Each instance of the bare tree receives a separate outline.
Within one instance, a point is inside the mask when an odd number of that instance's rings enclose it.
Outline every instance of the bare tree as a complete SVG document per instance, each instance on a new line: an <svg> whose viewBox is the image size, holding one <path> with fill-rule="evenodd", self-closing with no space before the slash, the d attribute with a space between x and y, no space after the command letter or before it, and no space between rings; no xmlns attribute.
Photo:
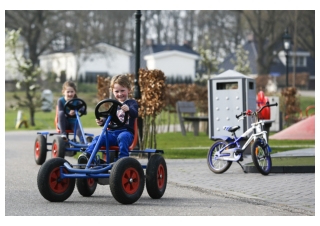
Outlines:
<svg viewBox="0 0 320 226"><path fill-rule="evenodd" d="M298 13L296 21L297 21L297 44L304 49L309 51L314 58L315 56L315 10L298 10L297 13Z"/></svg>
<svg viewBox="0 0 320 226"><path fill-rule="evenodd" d="M154 38L158 44L181 44L188 40L197 51L205 45L205 36L209 37L211 44L210 49L219 60L236 51L236 47L246 41L246 35L252 33L257 44L258 54L258 74L268 74L274 57L274 50L280 49L279 43L285 28L293 31L294 24L293 11L265 10L232 11L228 10L165 10L144 10L142 14L142 21L141 40L144 45L148 38ZM45 52L66 50L72 48L76 55L79 51L90 47L99 42L103 42L135 52L135 11L125 10L104 10L58 11L26 10L22 11L6 10L6 28L15 29L22 28L21 35L28 41L29 57L35 65L38 61L38 56ZM303 10L298 13L297 24L297 41L300 47L308 49L314 57L315 41L315 10Z"/></svg>
<svg viewBox="0 0 320 226"><path fill-rule="evenodd" d="M281 47L279 43L281 44L281 40L283 33L284 29L290 24L287 19L287 12L278 10L268 10L264 11L258 10L252 11L242 11L242 15L246 20L248 27L253 34L257 45L257 50L258 54L257 61L257 65L258 75L268 75L269 71L274 59L274 52L277 48L279 52Z"/></svg>
<svg viewBox="0 0 320 226"><path fill-rule="evenodd" d="M60 15L64 13L64 11L33 10L5 10L5 27L11 30L17 30L21 29L20 35L24 38L27 43L28 54L27 54L33 65L37 65L39 56L49 49L55 49L54 47L57 43L53 42L62 36L61 29Z"/></svg>
<svg viewBox="0 0 320 226"><path fill-rule="evenodd" d="M37 91L40 88L37 80L40 74L40 69L35 65L28 59L26 59L18 54L17 51L18 40L20 39L20 35L21 30L12 30L10 31L6 30L6 41L5 45L12 54L13 58L16 63L16 67L17 71L21 73L24 77L20 80L16 81L16 86L18 90L23 89L25 92L25 97L14 94L14 98L18 101L17 102L16 106L10 106L15 109L20 107L24 107L29 109L30 119L30 125L35 127L35 114L36 108L40 106L40 97Z"/></svg>

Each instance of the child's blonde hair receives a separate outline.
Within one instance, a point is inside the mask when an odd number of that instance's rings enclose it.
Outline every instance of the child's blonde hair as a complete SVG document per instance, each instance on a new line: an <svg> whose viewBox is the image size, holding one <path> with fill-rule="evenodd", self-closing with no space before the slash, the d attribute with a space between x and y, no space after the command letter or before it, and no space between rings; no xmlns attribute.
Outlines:
<svg viewBox="0 0 320 226"><path fill-rule="evenodd" d="M121 75L117 75L113 77L112 77L110 85L110 88L113 90L115 84L118 84L129 89L130 91L131 89L131 82L128 75L124 74L119 74Z"/></svg>
<svg viewBox="0 0 320 226"><path fill-rule="evenodd" d="M62 90L62 94L64 94L64 92L67 88L68 87L72 87L74 89L75 93L76 93L77 93L77 89L76 84L72 81L66 81L63 83ZM75 94L74 97L75 98L77 98L77 94Z"/></svg>

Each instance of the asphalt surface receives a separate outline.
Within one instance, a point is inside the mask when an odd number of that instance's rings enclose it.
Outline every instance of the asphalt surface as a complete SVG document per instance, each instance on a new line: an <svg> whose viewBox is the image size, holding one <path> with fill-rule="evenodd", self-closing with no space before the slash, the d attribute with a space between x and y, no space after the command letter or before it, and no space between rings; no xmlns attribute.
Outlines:
<svg viewBox="0 0 320 226"><path fill-rule="evenodd" d="M24 131L14 131L5 133L5 186L1 187L5 190L5 216L130 216L315 216L315 173L292 173L288 174L278 173L270 173L267 177L257 173L244 173L238 164L233 163L228 171L222 174L214 174L207 167L206 159L190 159L182 160L166 159L168 174L167 190L161 200L152 200L145 191L139 200L134 206L128 206L120 205L113 197L108 186L98 186L93 197L82 197L76 189L68 200L62 203L50 203L43 198L37 188L37 176L40 166L35 164L33 156L33 148L36 132ZM73 164L77 162L74 157L66 157L66 160ZM244 163L249 162L251 157L245 157ZM139 159L142 164L147 159ZM48 153L47 161L52 154ZM72 222L80 218L72 218ZM306 220L313 220L312 217ZM55 220L46 223L56 222ZM266 223L270 224L269 219ZM235 218L227 219L229 221ZM91 224L93 219L90 219Z"/></svg>
<svg viewBox="0 0 320 226"><path fill-rule="evenodd" d="M298 212L301 211L311 215L315 215L315 173L270 173L267 177L257 173L244 173L241 168L237 163L233 163L228 171L222 174L215 174L208 169L206 159L198 159L176 160L167 159L169 181L175 183L196 188L208 190L229 196L236 196L246 198L263 200L267 203L271 203L279 207L292 209ZM289 151L283 154L304 156L310 154L311 150L301 150L297 151ZM243 164L251 162L251 156L244 157Z"/></svg>
<svg viewBox="0 0 320 226"><path fill-rule="evenodd" d="M299 173L293 169L287 173L276 172L276 173L271 172L267 177L253 171L248 170L248 173L244 173L240 166L234 162L231 166L229 170L222 174L215 174L208 168L206 159L186 159L182 160L166 159L168 170L168 183L173 183L182 186L192 187L195 189L202 189L210 192L214 192L231 197L248 198L252 200L262 201L271 205L282 208L286 208L299 213L303 213L307 215L315 215L315 173L310 173L309 167L305 167L306 170L300 169ZM309 149L294 150L270 155L273 157L315 156L315 148L307 148ZM250 155L246 155L243 162L240 164L245 165L252 162ZM98 128L85 132L96 134L100 133L102 129ZM179 126L173 128L169 130L179 131Z"/></svg>

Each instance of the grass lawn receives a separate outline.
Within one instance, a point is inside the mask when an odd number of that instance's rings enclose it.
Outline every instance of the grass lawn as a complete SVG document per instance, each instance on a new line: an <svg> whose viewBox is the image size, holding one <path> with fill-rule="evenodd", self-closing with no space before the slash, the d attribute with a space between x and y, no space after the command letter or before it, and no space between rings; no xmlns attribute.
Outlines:
<svg viewBox="0 0 320 226"><path fill-rule="evenodd" d="M182 136L181 132L170 133L161 133L157 134L157 148L165 151L164 157L170 159L201 158L206 158L209 149L213 143L206 134L200 132L199 136L194 136L192 132L187 132L186 136ZM269 144L272 149L272 153L275 153L289 150L302 149L311 147L315 147L315 140L269 140ZM87 110L88 114L81 117L81 121L83 128L91 128L97 126L95 122L94 109L97 102L95 93L81 93L81 97L87 104ZM36 112L35 119L36 126L32 127L29 124L28 128L23 127L18 130L42 130L55 129L54 121L55 111L49 112L44 112L40 111ZM12 95L14 94L6 92L5 124L5 131L10 131L15 130L17 114L17 110L12 110L8 107L13 100ZM169 117L172 124L178 124L176 114L172 113L169 115L165 111L158 116L157 125L166 124ZM315 105L315 97L301 97L300 102L302 111L309 105ZM24 117L28 122L29 116L28 109L21 109L24 113ZM58 93L53 95L56 97L62 96ZM271 136L274 133L270 133Z"/></svg>
<svg viewBox="0 0 320 226"><path fill-rule="evenodd" d="M212 145L215 141L210 140L206 134L200 132L199 136L194 136L192 132L187 132L186 136L182 136L181 132L176 132L174 133L165 133L157 134L157 148L164 150L164 154L166 158L206 158L208 150ZM313 147L315 147L315 140L269 140L269 144L272 149L272 154L279 152L291 150L302 149Z"/></svg>

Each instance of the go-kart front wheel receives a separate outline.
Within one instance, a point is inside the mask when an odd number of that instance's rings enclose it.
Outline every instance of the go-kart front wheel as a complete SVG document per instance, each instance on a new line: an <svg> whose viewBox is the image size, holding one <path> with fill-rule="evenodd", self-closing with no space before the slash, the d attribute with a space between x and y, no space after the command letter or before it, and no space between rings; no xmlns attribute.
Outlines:
<svg viewBox="0 0 320 226"><path fill-rule="evenodd" d="M47 148L46 139L43 135L39 134L38 134L35 141L34 150L34 157L36 164L41 165L45 162L47 154Z"/></svg>
<svg viewBox="0 0 320 226"><path fill-rule="evenodd" d="M148 162L146 170L146 188L148 193L151 198L156 199L160 199L163 195L166 189L167 181L167 170L166 163L164 159L161 155L157 154L153 154L155 155L152 155Z"/></svg>
<svg viewBox="0 0 320 226"><path fill-rule="evenodd" d="M66 200L66 199L70 197L75 187L75 178L67 178L61 179L60 167L64 164L67 160L60 158L52 158L47 161L43 164L39 170L37 178L37 182L38 188L42 196L49 201L54 202L62 202ZM66 173L67 169L63 167L63 172Z"/></svg>
<svg viewBox="0 0 320 226"><path fill-rule="evenodd" d="M95 192L97 185L97 180L93 178L77 178L76 180L76 184L78 191L81 195L85 197L89 197Z"/></svg>
<svg viewBox="0 0 320 226"><path fill-rule="evenodd" d="M131 204L137 201L141 196L143 192L144 188L144 172L142 167L139 161L133 158L129 157L125 157L118 160L114 165L111 171L110 176L110 189L113 196L119 203L126 204Z"/></svg>

